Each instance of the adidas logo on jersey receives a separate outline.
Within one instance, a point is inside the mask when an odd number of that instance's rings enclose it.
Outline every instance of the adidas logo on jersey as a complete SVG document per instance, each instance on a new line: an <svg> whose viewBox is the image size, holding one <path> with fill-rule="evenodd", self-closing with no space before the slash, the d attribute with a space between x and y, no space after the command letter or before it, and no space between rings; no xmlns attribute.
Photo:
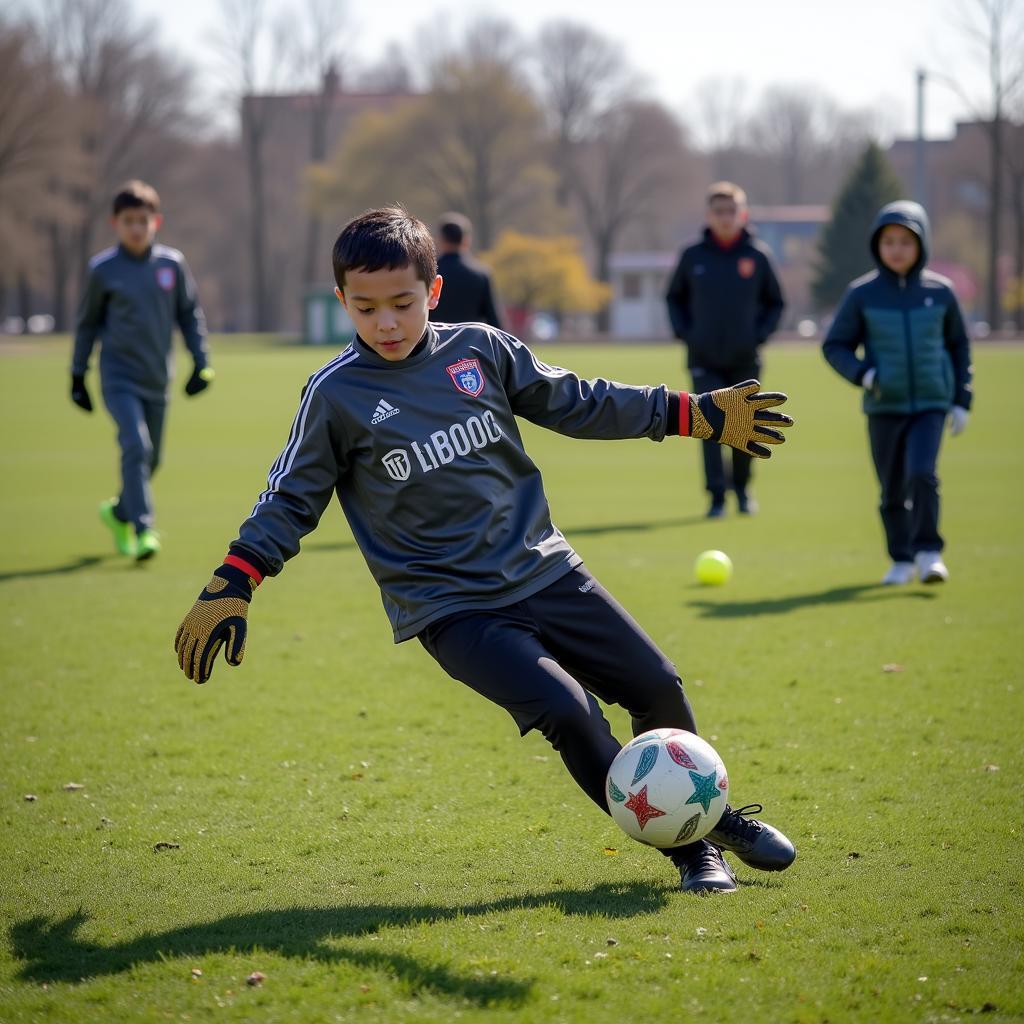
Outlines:
<svg viewBox="0 0 1024 1024"><path fill-rule="evenodd" d="M374 413L371 419L371 424L376 425L382 422L388 418L398 414L400 412L399 408L393 406L382 398L378 403Z"/></svg>

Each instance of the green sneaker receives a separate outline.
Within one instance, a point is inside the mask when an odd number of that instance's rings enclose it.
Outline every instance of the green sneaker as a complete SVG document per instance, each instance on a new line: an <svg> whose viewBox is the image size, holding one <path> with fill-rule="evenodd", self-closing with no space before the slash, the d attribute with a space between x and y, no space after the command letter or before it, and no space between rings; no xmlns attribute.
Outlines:
<svg viewBox="0 0 1024 1024"><path fill-rule="evenodd" d="M116 549L121 555L132 556L136 555L136 538L132 525L117 518L114 512L117 500L112 498L100 503L99 510L100 519L112 533Z"/></svg>
<svg viewBox="0 0 1024 1024"><path fill-rule="evenodd" d="M137 536L135 555L137 561L143 561L149 559L160 551L161 546L158 534L153 529L145 529Z"/></svg>

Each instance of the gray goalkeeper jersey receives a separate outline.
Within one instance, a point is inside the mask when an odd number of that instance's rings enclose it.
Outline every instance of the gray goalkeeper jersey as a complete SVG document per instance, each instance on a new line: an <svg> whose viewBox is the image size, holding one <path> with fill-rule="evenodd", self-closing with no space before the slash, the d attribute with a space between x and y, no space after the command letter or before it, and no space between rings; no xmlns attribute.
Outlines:
<svg viewBox="0 0 1024 1024"><path fill-rule="evenodd" d="M358 340L308 379L285 447L271 469L267 486L231 549L253 554L274 576L299 549L301 537L313 530L335 492L381 594L397 642L413 637L430 622L461 610L503 607L536 593L582 561L552 522L539 471L524 449L516 416L573 437L609 439L647 437L660 442L666 435L669 402L666 387L633 387L601 379L587 381L566 370L541 363L521 341L480 324L428 325L425 344L403 361L387 361Z"/></svg>
<svg viewBox="0 0 1024 1024"><path fill-rule="evenodd" d="M177 324L198 369L208 366L205 317L197 299L196 288L181 251L156 243L143 256L134 256L120 245L103 251L90 260L88 277L79 308L72 360L72 374L85 374L96 338L101 336L100 371L104 390L128 389L156 401L166 394L172 367L172 331Z"/></svg>

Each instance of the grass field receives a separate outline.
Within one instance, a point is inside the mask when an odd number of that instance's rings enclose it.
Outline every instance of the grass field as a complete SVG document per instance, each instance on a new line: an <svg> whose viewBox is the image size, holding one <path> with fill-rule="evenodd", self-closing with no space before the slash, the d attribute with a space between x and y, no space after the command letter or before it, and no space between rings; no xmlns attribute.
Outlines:
<svg viewBox="0 0 1024 1024"><path fill-rule="evenodd" d="M761 516L705 523L695 443L577 442L530 428L526 438L544 472L555 519L594 570L681 668L702 730L726 759L735 802L758 801L800 847L794 867L774 877L742 868L736 896L704 899L681 894L665 858L628 840L573 787L558 758L536 734L521 740L507 716L446 677L415 642L394 647L376 590L335 506L296 560L254 598L246 664L232 671L221 661L205 689L184 681L170 647L176 627L248 512L285 437L304 377L328 357L324 351L225 341L215 347L218 382L206 396L172 403L166 459L155 486L165 552L141 568L115 558L95 508L115 487L113 428L102 412L87 418L65 399L67 345L51 342L0 357L2 452L0 605L3 712L0 719L0 1021L348 1021L629 1022L647 1017L714 1022L1024 1020L1023 683L1021 665L1024 348L977 351L977 411L966 434L945 444L941 467L951 583L940 589L877 587L886 567L864 428L854 391L828 372L814 347L771 350L765 380L789 392L797 425L775 459L757 466ZM633 383L684 382L674 346L542 348L549 360ZM701 590L691 579L694 555L710 546L727 550L737 569L727 587ZM628 735L623 714L609 710L618 735Z"/></svg>

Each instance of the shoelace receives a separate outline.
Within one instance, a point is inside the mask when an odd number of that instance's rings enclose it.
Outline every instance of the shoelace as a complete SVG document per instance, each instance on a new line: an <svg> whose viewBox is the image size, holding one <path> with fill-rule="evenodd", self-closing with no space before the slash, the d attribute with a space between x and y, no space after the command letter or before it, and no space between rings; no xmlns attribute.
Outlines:
<svg viewBox="0 0 1024 1024"><path fill-rule="evenodd" d="M757 834L763 829L760 822L742 816L747 815L752 815L761 813L763 809L762 805L754 803L737 809L728 808L719 823L717 828L729 835L749 840L751 834Z"/></svg>
<svg viewBox="0 0 1024 1024"><path fill-rule="evenodd" d="M692 874L698 874L709 868L721 868L724 860L719 849L711 841L700 841L691 845L678 848L673 859L678 868Z"/></svg>
<svg viewBox="0 0 1024 1024"><path fill-rule="evenodd" d="M694 859L698 862L694 866L699 871L709 867L721 869L724 863L724 859L720 850L711 843L706 843L699 857Z"/></svg>

